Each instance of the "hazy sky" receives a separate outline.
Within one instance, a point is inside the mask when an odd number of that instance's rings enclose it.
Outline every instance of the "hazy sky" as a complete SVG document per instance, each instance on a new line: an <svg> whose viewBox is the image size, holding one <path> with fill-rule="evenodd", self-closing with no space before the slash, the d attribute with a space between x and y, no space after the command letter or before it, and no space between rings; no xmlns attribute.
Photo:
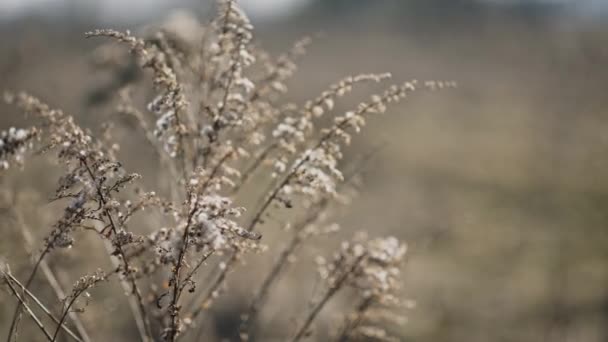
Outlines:
<svg viewBox="0 0 608 342"><path fill-rule="evenodd" d="M168 8L174 8L181 5L184 7L195 2L191 0L0 0L0 16L5 17L11 17L23 15L34 12L53 14L53 11L59 12L69 6L75 4L85 7L89 4L96 7L96 13L99 13L102 18L115 18L122 19L123 17L146 16L161 9ZM246 8L249 14L253 16L264 17L280 16L288 14L305 6L310 0L240 0L239 3Z"/></svg>
<svg viewBox="0 0 608 342"><path fill-rule="evenodd" d="M102 20L117 20L121 21L133 19L140 19L155 14L165 9L195 4L206 0L0 0L0 17L13 17L36 12L48 15L64 13L66 8L76 5L84 7L95 7L95 11ZM238 0L245 7L250 15L258 17L272 17L285 15L304 7L311 0ZM576 13L591 14L604 13L608 12L608 0L484 0L489 2L502 3L549 2L568 4ZM372 2L381 0L368 0Z"/></svg>

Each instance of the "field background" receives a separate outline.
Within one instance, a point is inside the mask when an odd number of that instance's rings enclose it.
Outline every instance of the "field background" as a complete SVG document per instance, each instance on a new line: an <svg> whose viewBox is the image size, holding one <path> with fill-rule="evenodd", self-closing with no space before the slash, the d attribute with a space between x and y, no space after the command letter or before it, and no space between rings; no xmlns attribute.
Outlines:
<svg viewBox="0 0 608 342"><path fill-rule="evenodd" d="M371 120L368 128L348 152L349 158L384 145L365 171L365 188L341 221L346 230L368 229L373 235L394 234L407 240L411 253L405 269L405 293L417 302L402 333L406 341L604 341L608 340L608 27L600 8L578 8L576 4L535 3L491 4L468 1L316 1L288 17L254 17L258 43L277 53L305 34L317 37L290 85L292 99L301 103L341 77L362 72L392 72L395 80L420 79L457 80L459 88L435 93L417 93L384 116ZM108 75L91 69L91 53L100 41L85 41L83 32L98 26L138 29L143 19L113 21L75 10L0 18L0 89L26 90L78 117L85 126L95 129L107 119L107 108L95 104L95 93L110 86ZM47 221L44 194L49 194L59 173L40 161L26 165L25 176L13 172L1 181L3 211L11 207L11 189L19 189L18 198L33 208L24 217L33 227ZM19 234L12 229L15 218L0 219L0 255L12 263L15 274L25 276L27 268L20 269L18 256L24 254ZM128 167L139 169L153 153L141 151L142 141L132 141L126 128L117 131ZM12 311L13 299L0 294L0 336L5 336L7 315ZM297 288L298 275L293 274L280 291L306 300L310 290ZM20 122L20 115L8 106L0 105L0 129ZM53 259L54 266L69 265L86 270L77 259L66 254ZM276 302L266 315L271 320L284 312L280 302ZM171 11L149 11L154 22L159 22ZM207 5L193 9L198 18L208 18ZM266 265L272 256L259 256L255 265ZM142 172L153 185L154 171ZM111 329L110 323L100 318L96 323ZM110 313L118 303L103 303ZM216 323L225 319L221 310L216 313ZM231 286L247 290L234 278ZM346 110L354 102L344 101L340 106ZM35 232L42 238L46 229ZM73 280L65 274L66 285Z"/></svg>

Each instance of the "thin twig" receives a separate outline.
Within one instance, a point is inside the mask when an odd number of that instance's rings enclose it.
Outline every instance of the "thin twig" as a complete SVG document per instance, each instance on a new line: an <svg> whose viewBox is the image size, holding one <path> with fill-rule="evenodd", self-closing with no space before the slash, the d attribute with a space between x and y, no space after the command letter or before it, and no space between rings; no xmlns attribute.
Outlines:
<svg viewBox="0 0 608 342"><path fill-rule="evenodd" d="M41 260L40 267L46 279L58 298L65 298L65 294L52 270L46 261L47 260ZM76 328L83 342L90 342L91 340L82 322L76 313L70 312L69 316ZM15 211L15 214L25 241L29 246L33 245L33 237L29 228L24 221L20 211ZM29 293L29 290L22 286L25 292Z"/></svg>
<svg viewBox="0 0 608 342"><path fill-rule="evenodd" d="M58 335L61 327L71 309L72 305L73 306L77 299L83 291L79 291L79 292L73 295L68 305L64 311L63 312L57 327L52 338L51 342L55 342Z"/></svg>
<svg viewBox="0 0 608 342"><path fill-rule="evenodd" d="M196 309L192 312L192 320L194 320L201 314L203 310L207 309L210 305L213 297L215 297L217 291L223 283L228 273L223 271L227 269L232 265L238 260L238 252L235 251L231 253L229 259L225 262L225 266L220 273L216 279L208 290L205 296Z"/></svg>
<svg viewBox="0 0 608 342"><path fill-rule="evenodd" d="M208 187L215 178L223 165L228 158L232 156L233 152L234 151L229 151L220 159L212 170L211 174L209 176L202 186L201 189L201 194L204 194Z"/></svg>
<svg viewBox="0 0 608 342"><path fill-rule="evenodd" d="M180 249L178 258L172 274L172 278L170 282L173 286L173 291L171 303L169 308L172 319L170 329L167 336L168 341L174 341L178 331L179 319L179 313L180 309L178 306L179 297L183 288L180 289L180 274L184 260L188 247L190 226L191 226L194 215L198 209L198 203L197 201L189 214L182 238L182 246ZM191 195L190 199L192 199Z"/></svg>
<svg viewBox="0 0 608 342"><path fill-rule="evenodd" d="M266 158L266 157L279 145L275 142L265 147L263 151L259 154L251 165L243 172L238 184L232 189L232 193L237 193L247 182L252 174L253 174Z"/></svg>
<svg viewBox="0 0 608 342"><path fill-rule="evenodd" d="M310 326L315 319L319 313L324 307L329 300L341 289L345 282L348 278L357 268L362 260L367 256L364 252L363 254L358 257L348 270L343 273L340 277L328 290L323 297L313 308L309 313L303 323L297 331L294 336L291 340L291 342L296 342L306 335L308 331Z"/></svg>
<svg viewBox="0 0 608 342"><path fill-rule="evenodd" d="M246 229L251 232L261 222L261 218L282 189L289 183L303 165L310 160L310 155L308 155L297 162L293 167L275 187L260 207L256 212ZM233 251L225 263L225 265L204 298L198 308L194 311L192 319L195 320L200 313L207 307L212 296L222 284L227 275L238 259L238 251ZM339 131L347 127L352 120L352 117L346 119L338 124L334 124L325 134L321 136L317 142L311 150L315 150L321 147ZM358 109L358 114L367 113L375 104L369 103L362 106ZM384 98L388 98L393 95L385 95ZM353 115L355 118L357 115Z"/></svg>
<svg viewBox="0 0 608 342"><path fill-rule="evenodd" d="M38 269L46 255L50 252L50 248L51 244L47 244L45 248L39 257L35 264L33 269L30 274L25 284L25 289L29 289L29 288L32 283L34 279ZM11 341L13 335L18 335L18 318L20 314L23 302L22 304L21 300L17 305L14 312L12 317L12 321L9 329L9 333L7 338L7 342Z"/></svg>
<svg viewBox="0 0 608 342"><path fill-rule="evenodd" d="M357 307L355 313L355 317L352 319L346 318L342 332L338 335L337 342L347 342L353 330L357 328L360 325L364 318L365 314L370 307L374 303L375 297L371 296L364 299Z"/></svg>
<svg viewBox="0 0 608 342"><path fill-rule="evenodd" d="M43 312L57 324L72 337L78 342L82 342L84 341L80 338L64 324L59 324L60 320L55 317L50 311L36 296L32 294L29 290L25 289L24 285L19 282L12 274L8 273L4 273L8 280L14 282L18 286L34 301Z"/></svg>
<svg viewBox="0 0 608 342"><path fill-rule="evenodd" d="M180 288L180 292L183 292L183 290L192 279L198 270L204 263L215 251L216 250L210 250L210 251L203 255L199 260L195 266L188 274L184 279Z"/></svg>
<svg viewBox="0 0 608 342"><path fill-rule="evenodd" d="M138 287L136 281L131 274L131 269L126 254L121 246L117 243L116 248L121 258L125 268L124 273L127 279L129 279L131 283L131 293L135 294L137 300L136 302L138 310L134 310L133 312L141 337L143 341L148 341L152 340L151 328L149 325L149 320L147 316L141 292ZM112 216L108 209L106 209L107 202L100 186L94 174L85 159L83 158L81 162L85 168L94 184L95 184L99 199L104 208L104 213L109 221L112 233L117 234L118 230L115 224ZM143 321L143 331L141 328L141 324Z"/></svg>
<svg viewBox="0 0 608 342"><path fill-rule="evenodd" d="M288 262L289 258L303 241L302 230L315 221L318 217L320 212L325 209L329 201L322 201L312 210L311 214L307 215L304 219L295 226L292 238L287 246L285 246L272 268L263 282L251 303L248 311L240 327L241 333L247 333L253 322L254 323L260 308L263 303L266 300L271 287L285 268Z"/></svg>
<svg viewBox="0 0 608 342"><path fill-rule="evenodd" d="M40 329L49 341L53 340L49 333L45 329L43 324L40 320L33 312L26 302L22 299L17 291L10 282L11 281L7 281L7 283L12 293L18 300L20 307L22 306L28 314Z"/></svg>

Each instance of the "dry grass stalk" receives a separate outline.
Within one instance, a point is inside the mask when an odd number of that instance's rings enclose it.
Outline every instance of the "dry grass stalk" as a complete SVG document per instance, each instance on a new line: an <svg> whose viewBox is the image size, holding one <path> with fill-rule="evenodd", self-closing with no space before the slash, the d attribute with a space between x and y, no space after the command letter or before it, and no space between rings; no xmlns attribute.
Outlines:
<svg viewBox="0 0 608 342"><path fill-rule="evenodd" d="M149 72L153 83L147 86L137 79L120 92L116 111L136 124L145 141L155 149L160 183L170 190L141 191L140 175L128 172L119 160L120 146L110 138L111 125L99 139L76 123L76 119L26 93L6 94L6 100L30 115L36 123L28 129L11 128L0 133L0 173L23 164L30 151L36 150L59 162L65 168L52 199L64 204L42 246L32 270L23 285L11 275L5 282L18 301L8 339L18 338L20 310L24 309L48 340L55 341L63 330L77 341L91 340L74 311L81 297L114 273L128 299L134 324L142 341L185 339L224 291L228 278L251 253L266 252L261 233L270 231L265 218L283 209L304 210L269 273L260 277L261 285L249 304L241 330L241 339L251 339L250 328L264 326L259 314L297 250L306 248L309 237L336 232L337 225L327 221L334 207L330 204L343 201L349 193L341 167L344 149L370 118L419 89L435 89L454 86L452 82L408 82L392 86L343 114L337 114L337 103L356 86L386 82L390 74L363 74L342 79L302 106L284 102L287 81L297 71L295 60L303 54L310 38L299 40L291 50L274 60L253 43L253 25L234 0L219 0L217 18L204 27L197 23L186 32L162 30L143 39L126 32L104 29L86 33L86 37L105 37L127 46L143 72ZM370 238L358 236L351 242L345 242L332 261L318 260L325 291L290 338L295 342L308 335L316 319L336 293L349 288L362 299L345 320L344 328L336 335L337 340L386 334L381 326L371 324L370 313L375 307L397 304L398 268L406 249L396 238ZM47 262L59 249L78 251L80 232L86 232L88 237L103 244L115 269L81 277L66 298ZM50 316L57 326L52 334L48 332L24 298L28 295L49 316L51 311L29 291L40 267L64 304L59 317ZM245 218L241 190L254 181L271 182L257 200L258 206ZM112 51L121 47L112 45L100 50L104 68L129 66ZM217 257L215 277L205 278L206 290L198 291L199 274ZM128 92L141 89L154 92L144 111ZM150 225L144 228L133 223L135 218L149 219ZM69 316L76 325L79 336L64 324ZM26 224L22 224L23 234L30 236Z"/></svg>

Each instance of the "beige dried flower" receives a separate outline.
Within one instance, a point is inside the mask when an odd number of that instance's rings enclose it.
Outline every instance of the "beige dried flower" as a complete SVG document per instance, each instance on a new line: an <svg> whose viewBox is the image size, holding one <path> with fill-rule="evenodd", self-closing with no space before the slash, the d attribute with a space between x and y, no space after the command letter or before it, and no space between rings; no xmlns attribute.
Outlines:
<svg viewBox="0 0 608 342"><path fill-rule="evenodd" d="M80 253L81 240L99 238L113 267L111 272L97 272L79 279L65 299L54 335L41 327L48 340L55 341L68 316L78 327L78 320L73 318L78 299L87 296L88 290L115 273L120 289L124 292L141 341L163 340L173 342L192 332L202 316L229 291L227 281L240 264L255 260L250 254L275 250L274 244L261 245L262 233L275 226L284 227L285 242L268 274L260 276L263 281L252 302L242 326L242 337L251 339L262 322L255 315L274 293L273 287L296 258L296 253L316 238L330 238L346 230L336 223L337 204L348 204L356 187L348 182L352 175L344 171L343 151L372 115L380 114L418 88L435 90L454 86L453 82L433 81L420 84L414 81L392 86L350 110L336 114L339 102L357 86L384 82L391 74L362 74L343 78L301 105L286 102L287 82L297 70L296 62L312 39L305 37L278 58L271 57L254 40L252 23L235 0L218 0L216 19L203 26L191 15L178 14L164 24L159 32L144 31L142 39L128 32L105 29L88 32L85 37L106 37L126 48L135 58L127 58L114 44L95 51L96 65L109 71L137 69L136 76L148 71L152 84L140 84L146 77L133 77L116 83L121 92L113 106L154 149L158 170L152 170L160 179L140 181L141 174L128 171L119 159L125 152L115 140L121 122L107 122L94 131L81 127L75 118L26 93L6 94L6 100L29 115L37 123L29 128L0 130L0 170L20 164L30 151L36 148L64 167L51 200L56 201L55 219L22 292L26 294L47 257L58 250L71 248L70 253ZM338 340L360 339L395 340L382 323L402 321L390 311L408 305L399 294L400 267L405 257L405 244L394 237L372 239L360 236L342 244L333 256L316 256L323 291L291 338L295 342L307 336L316 318L338 291L350 289L359 301L346 315ZM9 339L18 335L20 311L30 307L24 300L19 302L9 329ZM203 281L200 270L209 264L215 265ZM292 208L293 214L275 215L276 208ZM86 332L81 325L76 340L88 340ZM258 278L243 268L253 283ZM143 185L160 187L146 192ZM145 94L140 104L135 95ZM106 94L105 101L114 99L112 94ZM83 256L80 260L100 262Z"/></svg>

